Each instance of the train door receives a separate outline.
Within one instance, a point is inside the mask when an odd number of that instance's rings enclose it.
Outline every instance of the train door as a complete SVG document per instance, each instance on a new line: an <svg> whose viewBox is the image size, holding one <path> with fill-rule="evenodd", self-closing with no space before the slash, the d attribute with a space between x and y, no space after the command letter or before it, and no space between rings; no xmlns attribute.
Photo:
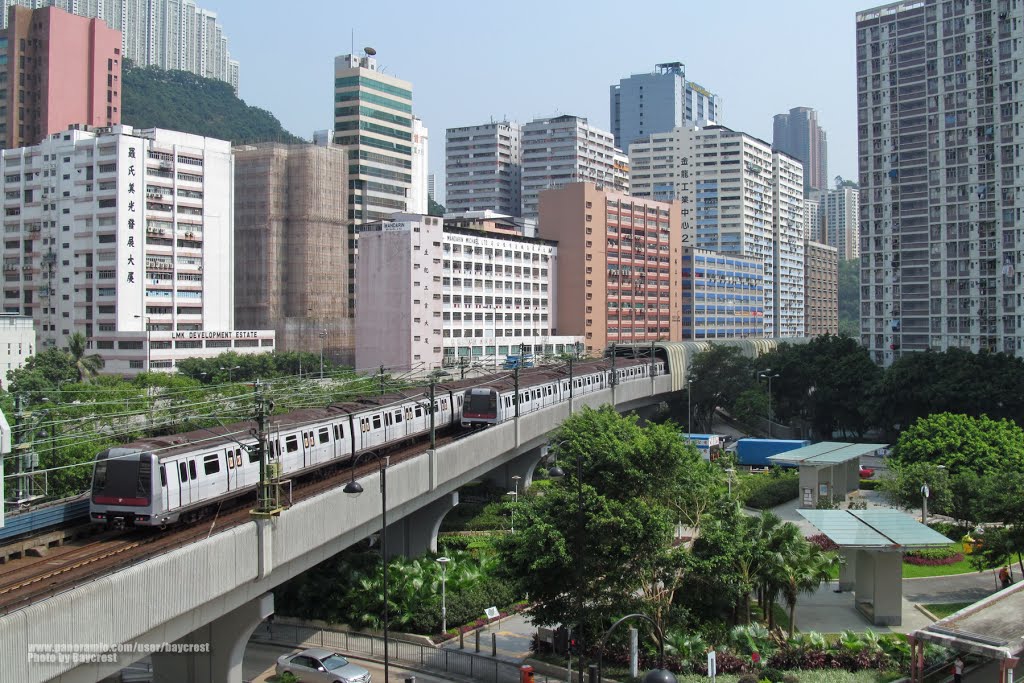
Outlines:
<svg viewBox="0 0 1024 683"><path fill-rule="evenodd" d="M180 492L178 483L177 466L174 462L160 464L159 475L161 486L163 509L166 511L175 509L180 506Z"/></svg>
<svg viewBox="0 0 1024 683"><path fill-rule="evenodd" d="M177 483L179 491L179 500L180 506L186 506L194 502L198 501L198 496L194 490L195 481L197 473L196 464L194 459L189 458L177 462L176 475Z"/></svg>
<svg viewBox="0 0 1024 683"><path fill-rule="evenodd" d="M384 443L389 443L395 439L397 430L396 429L392 411L386 411L383 416L384 427L383 436Z"/></svg>
<svg viewBox="0 0 1024 683"><path fill-rule="evenodd" d="M243 473L241 447L233 447L225 450L224 456L226 467L227 486L228 490L234 490L245 485Z"/></svg>
<svg viewBox="0 0 1024 683"><path fill-rule="evenodd" d="M202 456L200 465L201 471L197 482L200 496L202 500L207 500L223 494L228 490L225 455L221 453L212 453Z"/></svg>

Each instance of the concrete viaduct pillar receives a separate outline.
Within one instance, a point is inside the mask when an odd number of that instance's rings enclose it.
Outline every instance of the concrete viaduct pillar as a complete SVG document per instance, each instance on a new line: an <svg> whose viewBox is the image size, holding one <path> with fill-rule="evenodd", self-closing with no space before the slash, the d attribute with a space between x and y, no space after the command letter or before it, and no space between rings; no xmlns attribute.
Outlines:
<svg viewBox="0 0 1024 683"><path fill-rule="evenodd" d="M176 642L175 645L194 645L201 649L208 645L208 651L180 654L171 652L152 654L154 683L242 683L242 664L245 647L252 633L259 624L273 613L273 593L265 593L256 599L243 605L194 631Z"/></svg>
<svg viewBox="0 0 1024 683"><path fill-rule="evenodd" d="M403 555L409 559L421 556L428 552L437 552L437 537L442 522L446 514L459 503L459 491L454 491L388 525L387 556Z"/></svg>
<svg viewBox="0 0 1024 683"><path fill-rule="evenodd" d="M488 473L485 478L490 482L509 491L515 490L516 482L512 477L516 476L520 477L518 484L518 490L521 494L529 487L536 468L545 452L544 446L539 446L529 450Z"/></svg>

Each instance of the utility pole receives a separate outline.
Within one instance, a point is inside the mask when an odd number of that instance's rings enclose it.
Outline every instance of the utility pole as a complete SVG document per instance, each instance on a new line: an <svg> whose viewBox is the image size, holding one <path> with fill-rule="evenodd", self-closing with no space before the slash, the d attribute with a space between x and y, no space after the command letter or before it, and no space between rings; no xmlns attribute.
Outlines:
<svg viewBox="0 0 1024 683"><path fill-rule="evenodd" d="M264 386L258 379L254 385L255 414L256 428L250 432L258 441L254 448L259 455L259 483L257 508L251 512L256 517L266 518L280 514L281 508L278 489L275 480L277 475L271 476L269 459L270 453L268 438L268 428L269 414L273 409L273 402L265 397Z"/></svg>
<svg viewBox="0 0 1024 683"><path fill-rule="evenodd" d="M24 394L15 394L15 423L12 430L12 451L15 457L16 487L11 500L16 506L32 499L32 470L34 469L35 457L33 450L31 431L32 426L29 422L32 416L31 412L24 410Z"/></svg>
<svg viewBox="0 0 1024 683"><path fill-rule="evenodd" d="M383 396L385 393L385 367L382 363L379 368L379 376L380 394Z"/></svg>
<svg viewBox="0 0 1024 683"><path fill-rule="evenodd" d="M429 407L428 407L430 418L430 445L431 451L435 450L436 441L435 438L435 412L434 408L435 404L435 396L436 376L432 374L430 378L429 389Z"/></svg>
<svg viewBox="0 0 1024 683"><path fill-rule="evenodd" d="M466 370L468 365L468 358L463 356L459 358L460 374L460 379L465 379Z"/></svg>
<svg viewBox="0 0 1024 683"><path fill-rule="evenodd" d="M520 385L519 380L520 365L522 364L522 356L520 353L520 361L513 370L513 375L514 389L515 393L514 396L515 418L518 419L520 415L519 388Z"/></svg>
<svg viewBox="0 0 1024 683"><path fill-rule="evenodd" d="M616 370L616 344L613 342L611 346L611 372L610 377L609 386L613 388L617 385Z"/></svg>
<svg viewBox="0 0 1024 683"><path fill-rule="evenodd" d="M570 356L568 361L569 373L569 393L570 403L573 398L574 382L573 378L574 364L574 356ZM570 404L570 411L571 409L571 403Z"/></svg>

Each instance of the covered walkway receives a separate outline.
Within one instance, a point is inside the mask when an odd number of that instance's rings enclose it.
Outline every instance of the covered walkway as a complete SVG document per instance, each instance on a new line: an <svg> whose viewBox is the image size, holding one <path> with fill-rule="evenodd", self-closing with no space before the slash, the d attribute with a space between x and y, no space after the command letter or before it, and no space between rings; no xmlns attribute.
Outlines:
<svg viewBox="0 0 1024 683"><path fill-rule="evenodd" d="M820 498L834 502L844 501L850 493L859 489L860 477L860 458L865 455L870 455L887 446L886 444L869 444L838 442L821 442L772 456L767 459L774 465L795 465L799 467L800 505L804 508L815 508Z"/></svg>
<svg viewBox="0 0 1024 683"><path fill-rule="evenodd" d="M971 653L991 659L998 667L998 674L993 669L992 683L1012 683L1014 669L1017 665L1024 650L1024 582L1019 582L924 628L907 635L912 654L911 683L923 682L924 656L924 645L929 642L957 652Z"/></svg>

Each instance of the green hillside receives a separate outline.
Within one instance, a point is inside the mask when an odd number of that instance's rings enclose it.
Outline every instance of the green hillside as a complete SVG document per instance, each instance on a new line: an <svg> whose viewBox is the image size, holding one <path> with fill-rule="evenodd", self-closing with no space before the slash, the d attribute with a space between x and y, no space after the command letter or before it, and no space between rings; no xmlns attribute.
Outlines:
<svg viewBox="0 0 1024 683"><path fill-rule="evenodd" d="M248 105L236 96L228 83L201 77L185 71L164 70L156 67L133 67L126 64L122 74L122 122L137 128L162 128L229 140L234 144L272 141L299 143L304 141L286 131L270 111Z"/></svg>

